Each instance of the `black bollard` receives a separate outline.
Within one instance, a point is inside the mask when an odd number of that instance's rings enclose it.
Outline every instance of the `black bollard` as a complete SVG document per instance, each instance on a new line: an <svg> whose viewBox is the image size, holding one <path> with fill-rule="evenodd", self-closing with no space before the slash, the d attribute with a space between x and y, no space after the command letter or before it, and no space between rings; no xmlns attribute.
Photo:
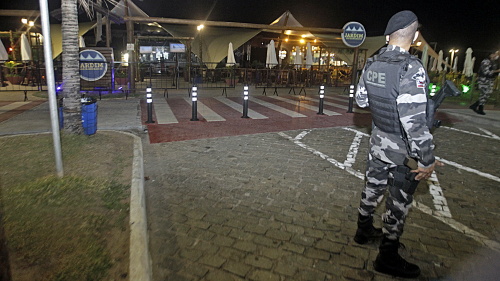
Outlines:
<svg viewBox="0 0 500 281"><path fill-rule="evenodd" d="M325 89L324 85L322 85L320 86L319 97L320 97L319 104L319 112L316 114L320 115L324 115L323 111L324 103L324 89Z"/></svg>
<svg viewBox="0 0 500 281"><path fill-rule="evenodd" d="M199 119L197 117L197 86L193 86L192 89L191 95L192 99L192 118L189 120L192 121L199 121Z"/></svg>
<svg viewBox="0 0 500 281"><path fill-rule="evenodd" d="M248 100L249 96L248 87L249 86L245 85L243 95L244 93L243 100L243 116L240 118L249 118L248 113Z"/></svg>
<svg viewBox="0 0 500 281"><path fill-rule="evenodd" d="M354 91L354 85L350 85L349 98L349 102L348 109L347 113L353 113L353 107Z"/></svg>
<svg viewBox="0 0 500 281"><path fill-rule="evenodd" d="M148 118L146 122L147 123L153 123L156 121L152 120L152 91L151 87L149 87L146 89L146 93L147 111Z"/></svg>

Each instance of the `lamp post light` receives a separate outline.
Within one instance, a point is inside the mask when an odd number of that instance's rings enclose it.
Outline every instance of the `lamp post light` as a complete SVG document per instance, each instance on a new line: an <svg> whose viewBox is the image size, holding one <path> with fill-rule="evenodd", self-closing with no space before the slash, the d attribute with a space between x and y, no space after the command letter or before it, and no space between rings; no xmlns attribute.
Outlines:
<svg viewBox="0 0 500 281"><path fill-rule="evenodd" d="M204 27L204 25L202 24L197 26L197 29L199 33L199 45L200 61L200 67L203 61L203 57L202 40L202 31Z"/></svg>
<svg viewBox="0 0 500 281"><path fill-rule="evenodd" d="M451 59L450 63L451 67L450 69L454 68L453 67L454 57L455 53L456 53L460 50L456 49L452 49L448 51L451 53Z"/></svg>

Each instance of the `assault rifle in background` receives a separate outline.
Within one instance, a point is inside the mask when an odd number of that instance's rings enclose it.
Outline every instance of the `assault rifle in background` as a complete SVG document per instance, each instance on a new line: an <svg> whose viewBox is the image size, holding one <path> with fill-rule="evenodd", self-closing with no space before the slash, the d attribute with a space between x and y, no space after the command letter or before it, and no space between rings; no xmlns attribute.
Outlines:
<svg viewBox="0 0 500 281"><path fill-rule="evenodd" d="M462 93L457 88L452 81L446 80L443 86L436 94L428 99L427 106L427 120L429 129L432 129L434 127L438 128L441 125L441 121L434 118L436 112L438 108L446 97L453 96L458 96Z"/></svg>

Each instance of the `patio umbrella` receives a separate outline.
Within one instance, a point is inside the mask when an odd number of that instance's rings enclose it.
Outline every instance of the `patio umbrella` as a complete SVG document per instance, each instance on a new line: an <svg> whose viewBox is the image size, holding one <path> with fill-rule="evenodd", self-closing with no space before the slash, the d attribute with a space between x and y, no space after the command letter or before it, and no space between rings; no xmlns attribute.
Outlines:
<svg viewBox="0 0 500 281"><path fill-rule="evenodd" d="M437 59L433 57L429 58L431 59L432 63L431 71L436 71L437 69Z"/></svg>
<svg viewBox="0 0 500 281"><path fill-rule="evenodd" d="M32 54L30 45L27 37L26 34L22 34L21 37L21 57L23 62L27 62L32 60Z"/></svg>
<svg viewBox="0 0 500 281"><path fill-rule="evenodd" d="M439 52L437 66L437 71L440 72L443 70L442 63L443 65L443 52L441 49Z"/></svg>
<svg viewBox="0 0 500 281"><path fill-rule="evenodd" d="M448 68L448 63L449 57L446 57L445 61L444 62L444 71L446 72Z"/></svg>
<svg viewBox="0 0 500 281"><path fill-rule="evenodd" d="M473 75L473 69L472 54L473 52L471 48L468 48L466 51L466 57L465 59L463 72L466 77L469 77Z"/></svg>
<svg viewBox="0 0 500 281"><path fill-rule="evenodd" d="M427 70L428 58L428 45L426 45L423 47L422 56L422 64L425 70L426 68Z"/></svg>
<svg viewBox="0 0 500 281"><path fill-rule="evenodd" d="M230 42L228 48L228 52L226 66L234 66L236 62L235 61L234 53L233 49L233 45L232 42Z"/></svg>
<svg viewBox="0 0 500 281"><path fill-rule="evenodd" d="M294 65L296 69L300 69L302 65L302 57L301 53L300 48L299 46L296 46L296 53L294 61Z"/></svg>
<svg viewBox="0 0 500 281"><path fill-rule="evenodd" d="M311 44L308 42L306 46L306 68L310 68L312 66L313 62L312 52L311 48Z"/></svg>
<svg viewBox="0 0 500 281"><path fill-rule="evenodd" d="M86 47L85 42L83 36L79 36L79 47L82 48Z"/></svg>
<svg viewBox="0 0 500 281"><path fill-rule="evenodd" d="M274 40L271 40L269 44L268 45L267 50L266 63L266 67L271 68L277 65L278 65L278 63L275 48Z"/></svg>
<svg viewBox="0 0 500 281"><path fill-rule="evenodd" d="M7 61L8 59L8 54L1 40L0 41L0 62Z"/></svg>
<svg viewBox="0 0 500 281"><path fill-rule="evenodd" d="M452 68L453 72L457 72L458 70L458 56L456 56L456 58L454 60Z"/></svg>

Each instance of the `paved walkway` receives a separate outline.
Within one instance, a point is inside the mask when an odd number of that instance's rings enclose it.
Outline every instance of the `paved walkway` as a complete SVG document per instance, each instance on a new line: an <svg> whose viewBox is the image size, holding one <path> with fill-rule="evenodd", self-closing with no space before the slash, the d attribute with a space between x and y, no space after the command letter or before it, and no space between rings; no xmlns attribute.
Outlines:
<svg viewBox="0 0 500 281"><path fill-rule="evenodd" d="M393 280L390 276L375 273L372 263L377 253L376 245L359 246L351 240L355 229L356 209L363 184L364 161L367 151L367 126L340 125L207 138L170 142L151 143L149 134L144 134L145 111L141 112L139 100L99 100L98 128L129 130L141 136L143 145L146 206L153 280ZM498 171L496 157L487 154L498 154L499 111L487 111L487 116L479 116L468 109L442 109L453 118L466 121L453 124L453 129L443 128L436 130L437 153L452 162L438 172L439 181L422 183L416 194L416 206L412 209L402 240L408 248L402 253L423 268L420 280L496 280L498 275L499 242ZM50 130L45 103L0 123L0 134L6 134ZM170 93L169 99L185 97L186 92ZM220 91L212 91L210 98L220 97ZM229 98L238 96L238 92L230 92ZM478 153L471 158L469 149ZM363 113L351 117L364 118ZM295 119L280 119L293 123ZM287 98L286 92L279 95ZM313 88L307 95L312 96Z"/></svg>

